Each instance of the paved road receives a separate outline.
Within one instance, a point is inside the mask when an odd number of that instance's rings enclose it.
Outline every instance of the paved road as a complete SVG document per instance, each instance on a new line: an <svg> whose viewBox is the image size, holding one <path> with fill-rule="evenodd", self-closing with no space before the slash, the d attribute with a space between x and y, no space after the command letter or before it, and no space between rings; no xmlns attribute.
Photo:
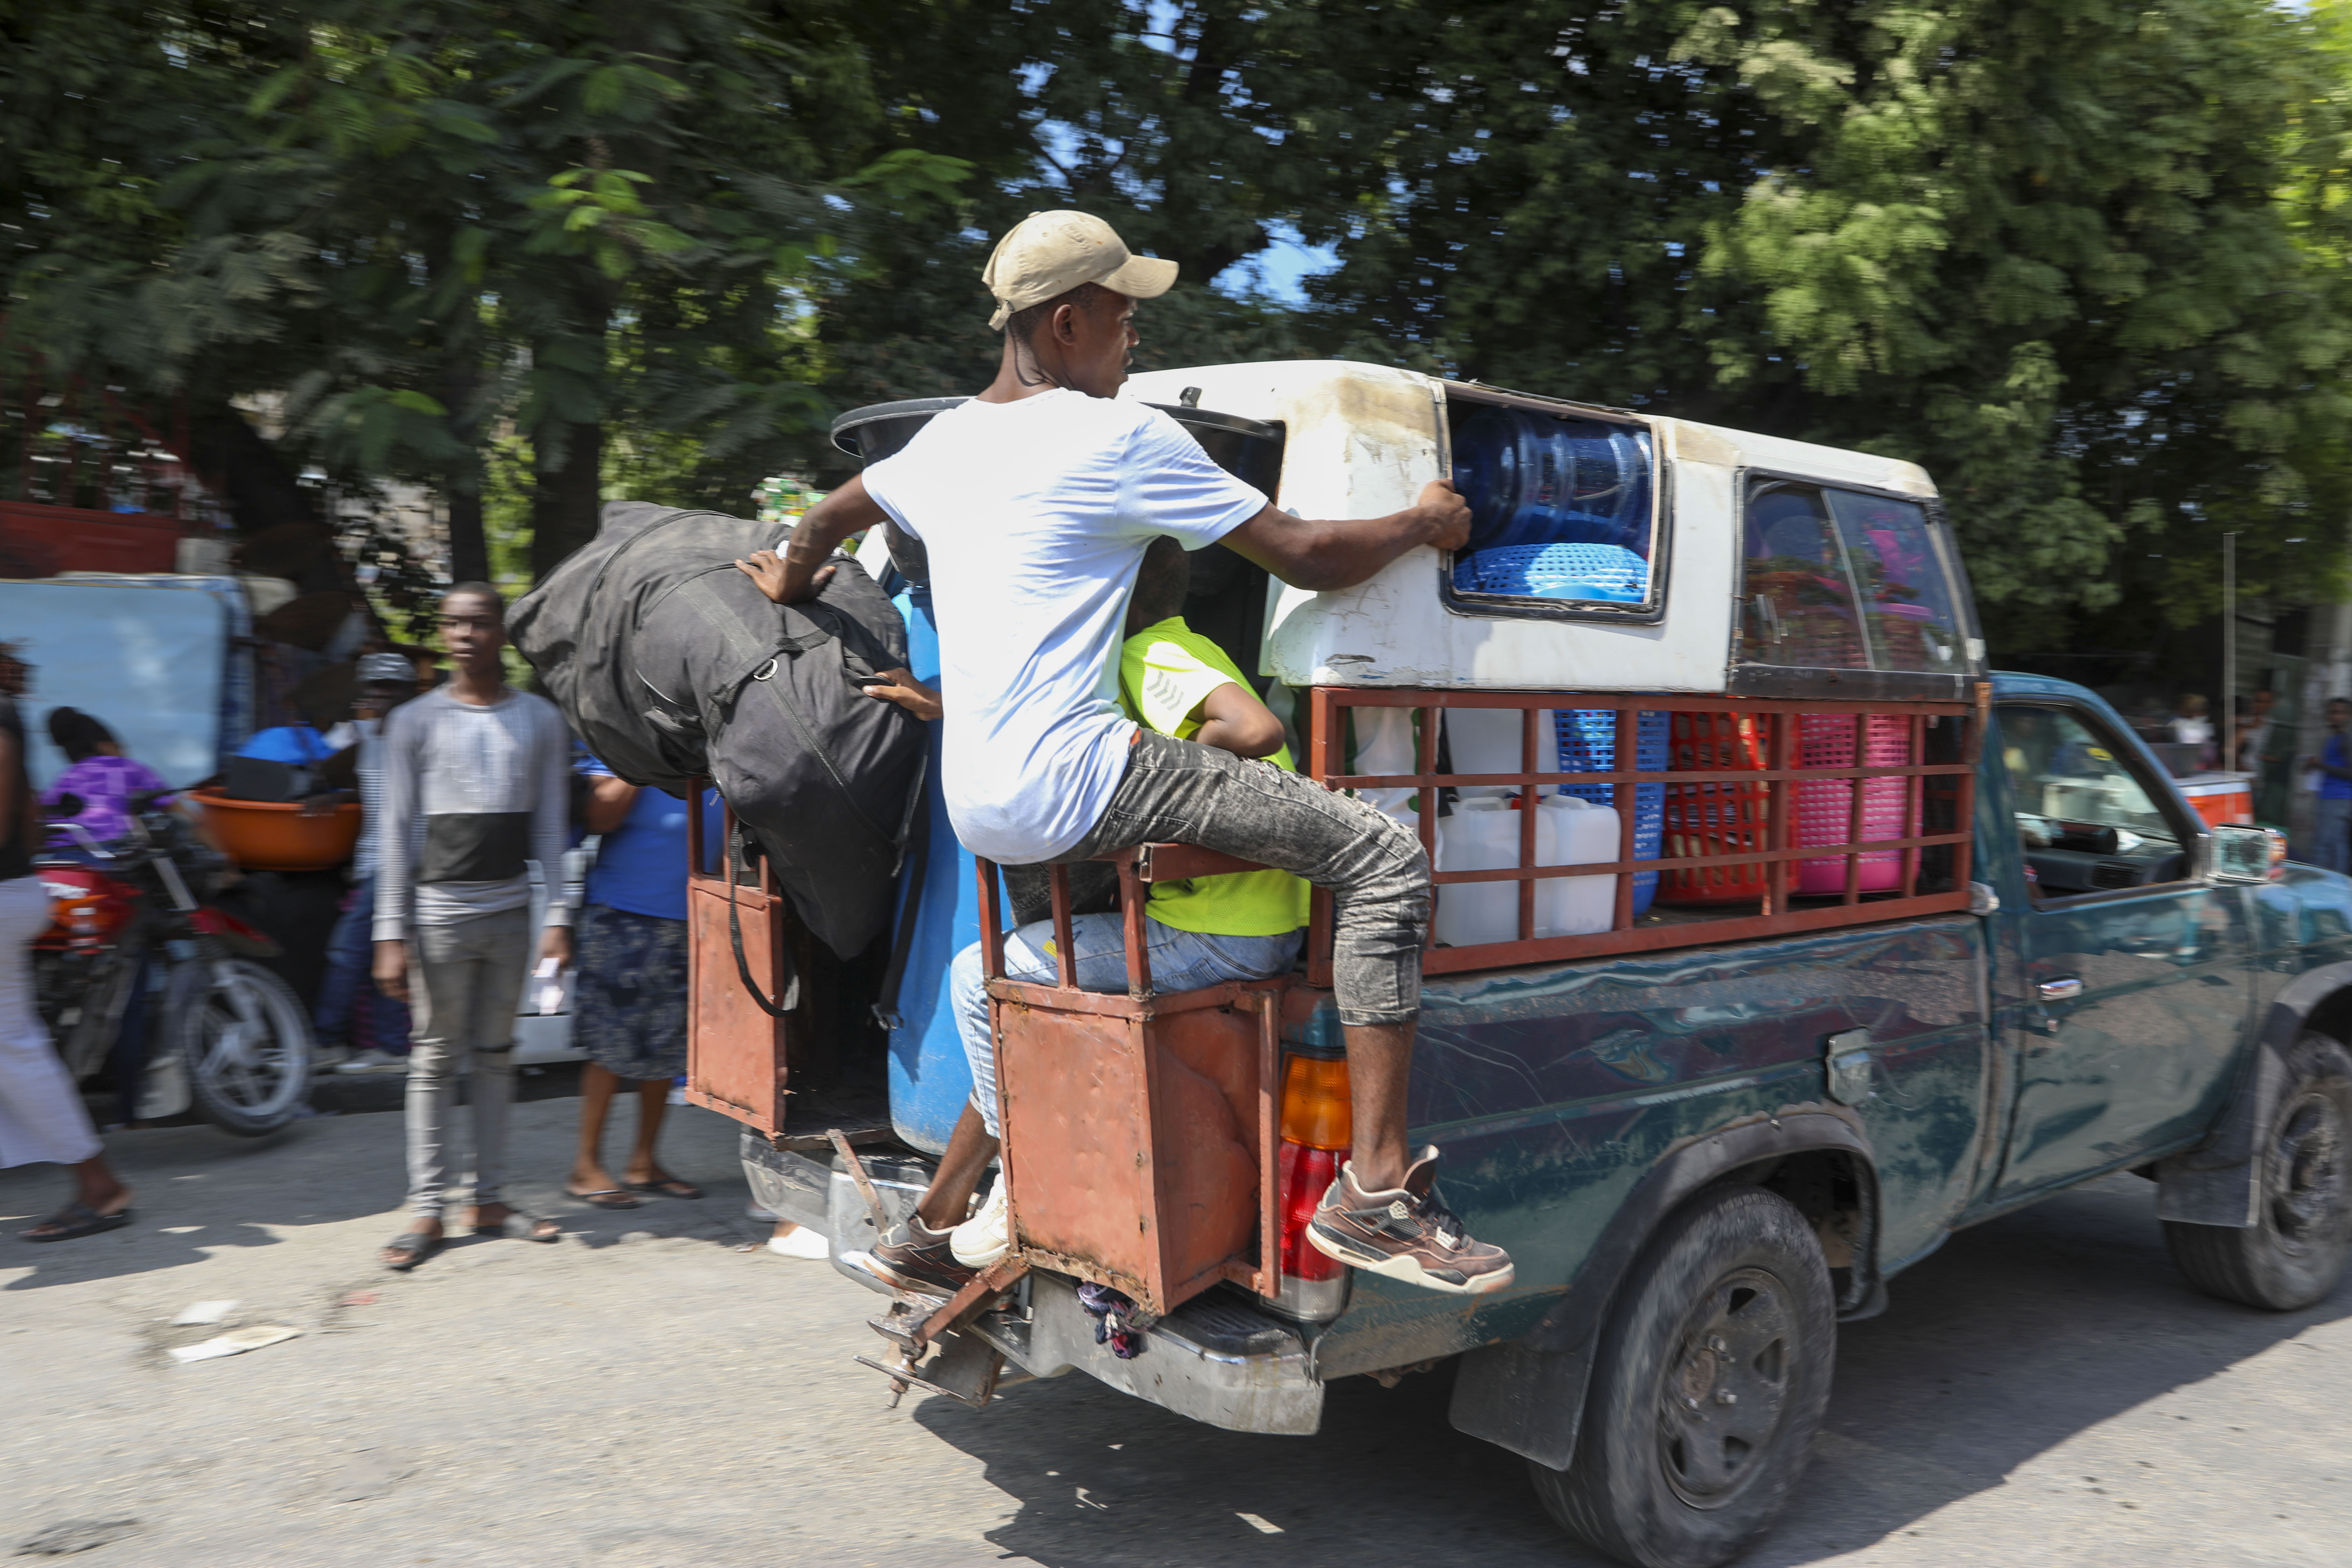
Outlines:
<svg viewBox="0 0 2352 1568"><path fill-rule="evenodd" d="M629 1568L1032 1563L1070 1568L1164 1564L1587 1564L1541 1515L1517 1461L1446 1427L1444 1372L1382 1389L1360 1377L1333 1386L1324 1436L1303 1440L1221 1435L1072 1377L1015 1389L985 1415L919 1397L886 1412L876 1376L850 1364L874 1299L824 1267L748 1251L730 1124L698 1111L673 1112L672 1163L712 1195L605 1215L556 1199L574 1107L547 1100L517 1108L520 1199L577 1227L561 1247L469 1241L405 1279L374 1270L369 1251L395 1227L399 1118L380 1113L315 1120L258 1147L193 1128L115 1136L110 1145L142 1191L136 1228L51 1248L0 1240L1 1552L68 1521L132 1519L133 1531L68 1559L80 1565L503 1564ZM1896 1283L1888 1315L1845 1330L1835 1406L1798 1500L1756 1565L2343 1564L2352 1520L2352 1292L2303 1314L2259 1315L2190 1294L2166 1262L2146 1184L2125 1176L1964 1235ZM236 1358L178 1365L163 1351L220 1331L164 1321L194 1300L234 1298L233 1323L287 1323L303 1335ZM54 1194L53 1171L0 1173L0 1210L12 1232Z"/></svg>

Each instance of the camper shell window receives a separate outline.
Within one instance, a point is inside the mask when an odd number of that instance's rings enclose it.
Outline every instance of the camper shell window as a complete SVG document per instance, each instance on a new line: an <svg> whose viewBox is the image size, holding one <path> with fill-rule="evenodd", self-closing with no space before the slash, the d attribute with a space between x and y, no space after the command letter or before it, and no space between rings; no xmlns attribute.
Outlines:
<svg viewBox="0 0 2352 1568"><path fill-rule="evenodd" d="M1972 629L1946 531L1917 500L1770 476L1754 476L1746 484L1741 613L1738 641L1740 664L1793 671L1864 672L1898 681L1919 677L1963 678L1972 672Z"/></svg>
<svg viewBox="0 0 2352 1568"><path fill-rule="evenodd" d="M1473 509L1472 539L1446 562L1441 591L1448 605L1464 614L1649 621L1662 614L1664 595L1664 500L1653 432L1639 421L1543 399L1449 388L1446 411L1453 479Z"/></svg>

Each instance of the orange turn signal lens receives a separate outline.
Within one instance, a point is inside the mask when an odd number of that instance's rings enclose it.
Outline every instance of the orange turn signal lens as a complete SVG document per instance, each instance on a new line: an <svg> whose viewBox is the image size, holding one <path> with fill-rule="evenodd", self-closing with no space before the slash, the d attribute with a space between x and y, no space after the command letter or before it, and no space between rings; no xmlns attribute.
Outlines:
<svg viewBox="0 0 2352 1568"><path fill-rule="evenodd" d="M1318 1149L1344 1150L1351 1145L1352 1127L1348 1066L1344 1058L1322 1058L1292 1055L1286 1068L1281 1111L1281 1137L1285 1141Z"/></svg>

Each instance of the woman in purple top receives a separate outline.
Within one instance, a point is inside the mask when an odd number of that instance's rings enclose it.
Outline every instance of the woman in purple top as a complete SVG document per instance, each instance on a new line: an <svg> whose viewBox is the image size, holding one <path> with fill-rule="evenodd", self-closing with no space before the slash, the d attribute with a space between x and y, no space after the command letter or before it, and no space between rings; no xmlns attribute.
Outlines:
<svg viewBox="0 0 2352 1568"><path fill-rule="evenodd" d="M49 713L47 726L51 740L64 752L70 763L41 795L44 804L54 807L70 794L82 802L79 814L60 820L77 823L100 842L121 837L130 831L130 799L139 792L169 790L168 783L142 763L122 755L119 742L101 721L74 708L61 707Z"/></svg>

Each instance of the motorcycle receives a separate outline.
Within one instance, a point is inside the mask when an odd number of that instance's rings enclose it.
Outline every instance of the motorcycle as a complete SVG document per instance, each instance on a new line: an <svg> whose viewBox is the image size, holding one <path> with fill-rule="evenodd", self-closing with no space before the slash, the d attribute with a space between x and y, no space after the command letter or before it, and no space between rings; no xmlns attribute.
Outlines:
<svg viewBox="0 0 2352 1568"><path fill-rule="evenodd" d="M53 922L33 946L37 1006L77 1082L101 1069L119 1036L136 986L151 985L146 1012L150 1053L138 1106L124 1109L125 1119L171 1116L193 1105L206 1121L232 1134L256 1138L287 1124L305 1104L313 1054L310 1016L289 984L257 961L281 951L267 934L197 898L194 888L208 887L224 862L175 815L145 794L132 798L128 835L102 844L77 824L57 824L35 866L52 900Z"/></svg>

